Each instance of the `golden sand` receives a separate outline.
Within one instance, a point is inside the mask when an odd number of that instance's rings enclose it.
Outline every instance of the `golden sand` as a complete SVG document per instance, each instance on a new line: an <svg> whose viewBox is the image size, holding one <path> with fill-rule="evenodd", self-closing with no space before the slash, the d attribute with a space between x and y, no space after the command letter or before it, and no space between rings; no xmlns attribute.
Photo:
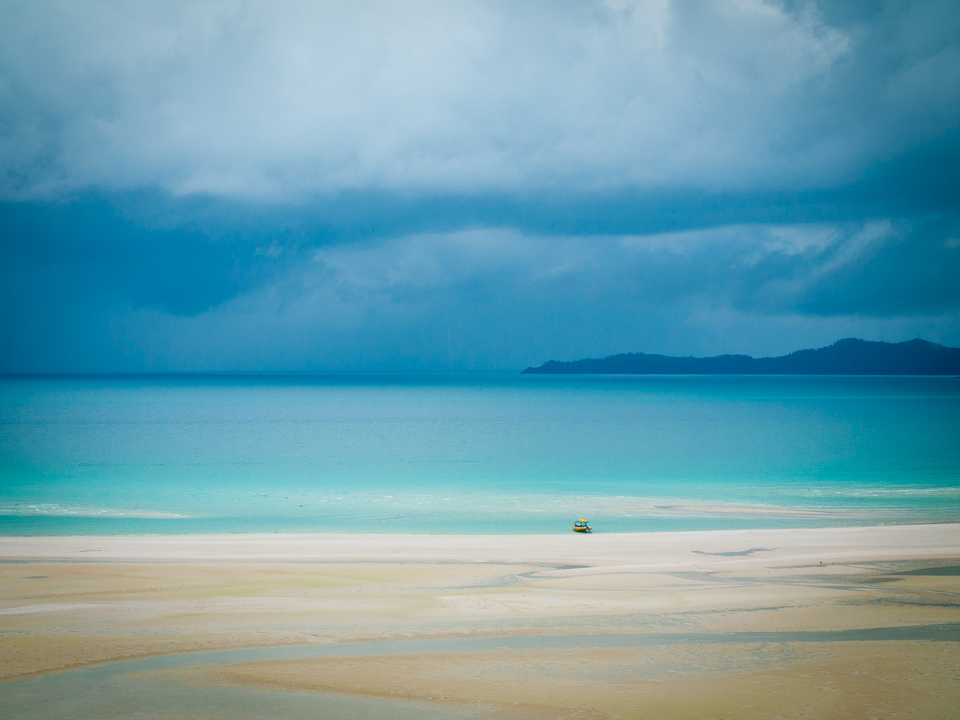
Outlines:
<svg viewBox="0 0 960 720"><path fill-rule="evenodd" d="M712 719L721 718L877 718L895 712L899 717L956 718L960 677L960 648L957 643L877 642L873 643L790 643L772 648L761 645L704 645L622 649L489 651L481 653L436 653L258 662L146 673L152 679L175 683L196 683L292 691L311 691L406 700L501 718L551 718L603 720L610 718Z"/></svg>
<svg viewBox="0 0 960 720"><path fill-rule="evenodd" d="M0 538L0 679L6 680L130 658L214 649L299 644L333 644L406 639L640 633L705 633L826 631L960 623L960 576L949 570L914 572L960 566L960 524L895 527L602 536L238 536L99 538ZM746 642L730 640L706 644L439 652L258 662L146 673L154 682L211 684L403 699L505 718L768 718L960 717L960 641Z"/></svg>

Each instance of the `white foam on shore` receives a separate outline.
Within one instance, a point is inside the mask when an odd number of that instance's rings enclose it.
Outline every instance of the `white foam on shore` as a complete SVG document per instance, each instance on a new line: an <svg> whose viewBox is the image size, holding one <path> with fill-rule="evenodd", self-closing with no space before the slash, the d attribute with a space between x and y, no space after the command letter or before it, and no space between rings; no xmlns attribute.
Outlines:
<svg viewBox="0 0 960 720"><path fill-rule="evenodd" d="M776 567L838 563L957 558L960 554L960 523L831 528L699 531L581 535L573 533L542 535L463 535L268 533L250 534L0 537L0 561L46 561L69 560L97 561L274 562L480 562L582 565L588 569L563 571L589 573L591 568L615 566L656 572L707 571L737 568ZM764 550L748 554L743 551L760 548Z"/></svg>
<svg viewBox="0 0 960 720"><path fill-rule="evenodd" d="M145 510L63 505L58 503L8 503L0 503L0 516L41 517L73 517L106 518L161 519L180 519L190 517L182 514Z"/></svg>

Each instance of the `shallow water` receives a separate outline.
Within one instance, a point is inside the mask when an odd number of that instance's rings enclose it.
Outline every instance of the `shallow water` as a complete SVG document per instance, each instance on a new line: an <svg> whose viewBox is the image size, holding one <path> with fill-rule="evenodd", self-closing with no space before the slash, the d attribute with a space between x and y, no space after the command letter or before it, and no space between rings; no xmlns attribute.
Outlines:
<svg viewBox="0 0 960 720"><path fill-rule="evenodd" d="M387 641L350 645L318 645L201 652L129 661L0 684L0 707L5 717L53 720L63 718L218 717L229 717L238 719L272 717L288 719L331 717L346 720L390 717L399 720L470 720L471 715L408 704L303 693L271 692L230 687L177 685L173 693L168 685L132 675L144 671L257 661L387 654L447 652L477 652L504 649L543 649L723 644L756 644L775 646L785 643L809 643L900 641L960 642L960 624L949 624L823 631L712 633L666 633L514 636L509 637Z"/></svg>
<svg viewBox="0 0 960 720"><path fill-rule="evenodd" d="M315 720L319 718L335 718L339 720L381 720L386 717L402 720L478 720L473 715L405 703L291 692L274 692L241 688L171 686L125 675L108 666L89 671L85 670L19 681L0 685L0 710L7 717L23 720L86 720L156 718L229 718L236 720L262 720L266 718L281 718L285 720Z"/></svg>
<svg viewBox="0 0 960 720"><path fill-rule="evenodd" d="M566 532L575 517L589 517L598 532L842 525L960 520L960 379L935 377L545 376L453 378L266 378L198 377L103 379L0 379L0 534L304 531L469 533Z"/></svg>

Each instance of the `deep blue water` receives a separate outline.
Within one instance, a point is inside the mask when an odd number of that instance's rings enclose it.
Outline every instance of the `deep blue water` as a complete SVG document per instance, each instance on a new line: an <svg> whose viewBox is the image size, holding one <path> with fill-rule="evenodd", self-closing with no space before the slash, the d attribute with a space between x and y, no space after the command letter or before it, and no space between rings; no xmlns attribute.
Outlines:
<svg viewBox="0 0 960 720"><path fill-rule="evenodd" d="M515 376L506 377L310 378L197 377L102 379L0 379L0 534L326 531L459 533L568 532L572 519L588 517L598 532L841 525L960 520L960 379L927 377L618 376Z"/></svg>

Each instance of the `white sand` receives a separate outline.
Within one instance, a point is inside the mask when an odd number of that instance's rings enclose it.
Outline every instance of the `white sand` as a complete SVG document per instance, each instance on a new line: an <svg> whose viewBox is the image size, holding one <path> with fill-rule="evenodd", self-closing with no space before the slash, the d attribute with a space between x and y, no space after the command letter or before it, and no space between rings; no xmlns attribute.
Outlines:
<svg viewBox="0 0 960 720"><path fill-rule="evenodd" d="M309 534L244 534L216 535L0 537L0 561L191 562L493 562L579 565L606 568L621 566L635 570L725 570L817 564L960 558L960 524L920 524L916 525L773 530L708 531L663 533L516 535Z"/></svg>
<svg viewBox="0 0 960 720"><path fill-rule="evenodd" d="M246 647L512 636L669 633L820 632L901 627L944 627L958 623L960 575L910 572L928 565L960 565L960 524L628 534L501 536L267 534L76 537L0 537L0 682L132 658ZM275 691L330 693L408 701L506 718L612 719L643 716L681 719L800 717L828 719L903 716L960 718L960 642L942 641L716 643L626 648L593 647L415 653L245 663L152 673L148 682L224 687L252 687Z"/></svg>

